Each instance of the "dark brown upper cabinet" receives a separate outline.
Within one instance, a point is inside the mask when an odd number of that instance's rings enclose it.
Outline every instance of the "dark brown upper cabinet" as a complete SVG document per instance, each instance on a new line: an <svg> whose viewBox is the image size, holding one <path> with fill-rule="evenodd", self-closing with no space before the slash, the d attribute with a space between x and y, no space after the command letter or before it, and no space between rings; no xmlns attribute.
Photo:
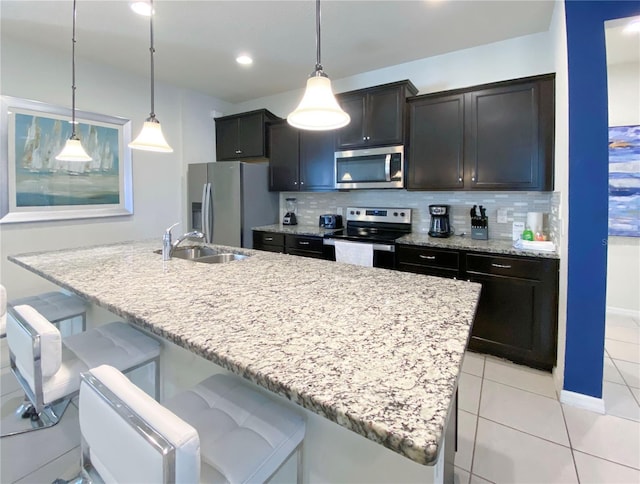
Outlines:
<svg viewBox="0 0 640 484"><path fill-rule="evenodd" d="M300 130L291 126L286 122L279 122L270 126L269 132L271 151L269 164L270 168L269 191L317 191L334 189L334 131L312 131Z"/></svg>
<svg viewBox="0 0 640 484"><path fill-rule="evenodd" d="M280 119L268 110L262 109L245 113L215 118L216 138L216 155L218 161L241 160L255 158L264 158L269 156L269 149L267 133L267 126L272 122Z"/></svg>
<svg viewBox="0 0 640 484"><path fill-rule="evenodd" d="M501 190L552 191L554 163L554 75L544 75L447 92L414 97L408 100L409 111L408 190Z"/></svg>
<svg viewBox="0 0 640 484"><path fill-rule="evenodd" d="M338 102L351 118L350 124L336 131L336 150L344 150L401 144L405 143L406 109L406 98L417 93L416 88L409 80L402 81L340 94L337 97Z"/></svg>

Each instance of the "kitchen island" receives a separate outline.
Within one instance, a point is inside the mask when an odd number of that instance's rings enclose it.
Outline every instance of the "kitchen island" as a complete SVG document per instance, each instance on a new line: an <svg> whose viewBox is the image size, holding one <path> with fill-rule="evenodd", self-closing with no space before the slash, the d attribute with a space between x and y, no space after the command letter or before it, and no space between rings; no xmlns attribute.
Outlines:
<svg viewBox="0 0 640 484"><path fill-rule="evenodd" d="M317 414L423 466L423 482L442 480L444 437L454 404L459 374L480 291L479 284L244 249L216 247L222 251L249 254L247 259L221 264L207 264L174 258L165 262L153 251L159 248L159 241L145 241L40 253L8 256L13 262L143 328ZM328 479L307 470L307 481ZM304 447L313 449L313 432L308 432ZM342 480L353 480L351 473Z"/></svg>

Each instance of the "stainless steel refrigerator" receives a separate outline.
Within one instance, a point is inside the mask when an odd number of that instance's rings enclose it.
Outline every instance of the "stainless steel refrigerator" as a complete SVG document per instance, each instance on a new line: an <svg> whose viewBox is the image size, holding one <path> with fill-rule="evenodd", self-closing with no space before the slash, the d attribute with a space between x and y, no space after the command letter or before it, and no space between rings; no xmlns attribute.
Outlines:
<svg viewBox="0 0 640 484"><path fill-rule="evenodd" d="M188 211L189 231L196 230L203 232L210 243L239 247L252 248L252 227L277 223L279 216L279 199L278 192L268 192L268 163L246 163L237 161L223 162L218 162L188 165Z"/></svg>

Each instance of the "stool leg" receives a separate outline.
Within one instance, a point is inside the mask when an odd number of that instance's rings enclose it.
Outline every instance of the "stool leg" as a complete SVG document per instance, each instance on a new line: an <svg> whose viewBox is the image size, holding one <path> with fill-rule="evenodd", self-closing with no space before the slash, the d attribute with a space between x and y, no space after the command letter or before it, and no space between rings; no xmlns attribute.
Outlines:
<svg viewBox="0 0 640 484"><path fill-rule="evenodd" d="M82 313L82 331L85 332L86 330L86 312Z"/></svg>
<svg viewBox="0 0 640 484"><path fill-rule="evenodd" d="M297 450L297 476L296 478L297 484L302 484L303 480L303 442L301 442Z"/></svg>
<svg viewBox="0 0 640 484"><path fill-rule="evenodd" d="M160 402L160 368L160 358L158 357L154 360L155 378L155 401Z"/></svg>

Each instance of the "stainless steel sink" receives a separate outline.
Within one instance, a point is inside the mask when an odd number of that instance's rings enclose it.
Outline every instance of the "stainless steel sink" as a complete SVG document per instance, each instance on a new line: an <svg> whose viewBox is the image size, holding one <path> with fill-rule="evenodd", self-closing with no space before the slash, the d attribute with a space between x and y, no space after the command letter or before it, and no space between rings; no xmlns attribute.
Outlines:
<svg viewBox="0 0 640 484"><path fill-rule="evenodd" d="M174 258L179 258L196 262L207 263L224 263L239 260L246 259L248 256L240 254L228 253L220 253L213 248L201 246L194 246L192 247L179 247L172 252L171 257ZM157 254L162 254L162 250L160 249L153 252Z"/></svg>

